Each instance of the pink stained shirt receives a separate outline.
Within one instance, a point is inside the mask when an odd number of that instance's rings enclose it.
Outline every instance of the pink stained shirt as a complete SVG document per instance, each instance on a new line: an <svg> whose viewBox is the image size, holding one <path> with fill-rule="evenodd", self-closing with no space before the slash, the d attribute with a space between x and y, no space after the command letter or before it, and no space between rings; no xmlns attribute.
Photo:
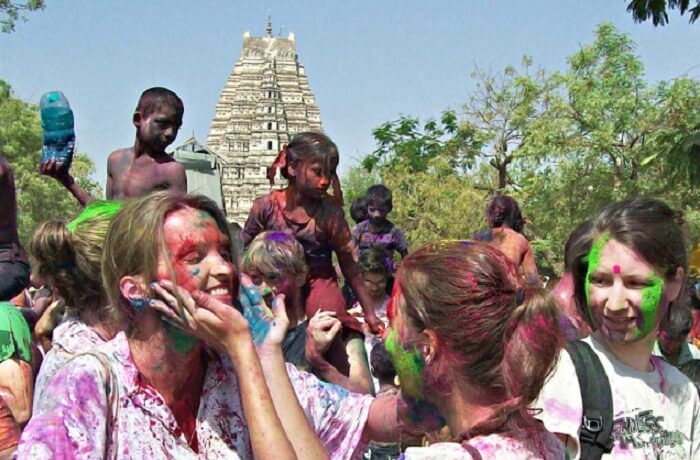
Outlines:
<svg viewBox="0 0 700 460"><path fill-rule="evenodd" d="M215 353L206 354L207 366L196 425L199 455L190 448L172 413L157 390L140 383L140 375L133 361L126 336L122 333L93 351L104 354L108 368L92 354L78 356L59 370L47 388L41 401L37 402L34 415L25 429L18 447L18 458L91 458L206 459L252 458L249 435L232 366L228 359ZM314 376L297 370L288 364L287 371L308 419L332 458L345 459L358 458L368 445L362 435L373 398L369 396L352 394L339 387L321 382Z"/></svg>

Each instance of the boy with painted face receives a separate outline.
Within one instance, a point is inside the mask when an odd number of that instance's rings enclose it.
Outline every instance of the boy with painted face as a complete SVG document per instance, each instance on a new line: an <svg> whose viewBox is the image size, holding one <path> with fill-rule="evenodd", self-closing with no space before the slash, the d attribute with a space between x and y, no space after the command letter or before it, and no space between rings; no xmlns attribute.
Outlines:
<svg viewBox="0 0 700 460"><path fill-rule="evenodd" d="M308 318L305 311L305 296L304 289L306 285L307 271L303 247L293 236L282 232L263 232L252 241L244 258L243 269L259 287L263 294L269 291L271 296L283 294L285 298L286 313L289 320L289 328L282 346L285 361L293 364L301 370L313 372L322 379L359 393L372 393L372 383L362 335L355 331L342 328L340 321L330 312L317 312L312 318ZM340 347L339 353L347 353L349 368L341 372L329 363L324 356L331 347ZM252 332L255 339L258 331ZM252 324L257 324L251 319Z"/></svg>
<svg viewBox="0 0 700 460"><path fill-rule="evenodd" d="M691 330L692 320L690 309L687 305L680 303L673 306L668 316L662 322L656 343L653 351L654 355L664 358L672 365L679 367L689 361L696 359L700 359L700 350L693 344L688 342L688 338Z"/></svg>
<svg viewBox="0 0 700 460"><path fill-rule="evenodd" d="M591 232L573 248L574 256L572 268L576 301L595 332L584 340L599 358L611 387L614 423L613 427L614 445L610 454L605 454L602 458L700 458L700 399L691 382L674 367L652 354L662 318L666 316L672 302L678 298L687 266L687 257L681 225L682 217L660 201L652 199L635 199L609 205L593 218ZM534 407L543 410L537 417L566 444L572 459L580 456L579 436L583 410L580 386L570 355L562 352L553 377L547 383Z"/></svg>
<svg viewBox="0 0 700 460"><path fill-rule="evenodd" d="M133 123L136 129L136 138L133 146L112 152L108 159L108 175L106 189L106 197L110 200L118 200L142 195L150 191L164 189L172 189L185 193L187 189L187 181L184 167L169 155L165 153L165 148L174 141L181 126L184 109L183 101L173 92L165 88L156 87L143 91L133 116Z"/></svg>

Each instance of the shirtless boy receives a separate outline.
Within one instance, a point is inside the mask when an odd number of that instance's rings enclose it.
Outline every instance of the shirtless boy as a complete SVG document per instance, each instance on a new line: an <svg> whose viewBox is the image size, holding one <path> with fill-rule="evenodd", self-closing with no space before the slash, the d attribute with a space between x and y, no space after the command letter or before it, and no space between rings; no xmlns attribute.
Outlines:
<svg viewBox="0 0 700 460"><path fill-rule="evenodd" d="M165 148L174 141L181 126L184 109L183 101L173 92L165 88L156 87L143 91L133 116L133 123L136 128L135 146L114 151L109 155L106 194L107 199L116 200L138 196L155 189L174 189L183 192L187 192L187 181L184 167L169 155L165 153Z"/></svg>

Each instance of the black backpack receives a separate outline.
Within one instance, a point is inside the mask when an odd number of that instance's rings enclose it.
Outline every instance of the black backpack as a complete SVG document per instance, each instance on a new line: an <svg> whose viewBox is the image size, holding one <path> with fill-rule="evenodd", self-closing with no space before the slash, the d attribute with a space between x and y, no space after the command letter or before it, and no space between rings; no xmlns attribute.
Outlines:
<svg viewBox="0 0 700 460"><path fill-rule="evenodd" d="M610 385L608 378L597 355L587 343L578 340L565 343L565 348L569 354L575 367L580 387L583 405L583 414L579 437L582 460L596 460L601 458L604 453L610 453L614 443L613 432L613 416L612 397Z"/></svg>

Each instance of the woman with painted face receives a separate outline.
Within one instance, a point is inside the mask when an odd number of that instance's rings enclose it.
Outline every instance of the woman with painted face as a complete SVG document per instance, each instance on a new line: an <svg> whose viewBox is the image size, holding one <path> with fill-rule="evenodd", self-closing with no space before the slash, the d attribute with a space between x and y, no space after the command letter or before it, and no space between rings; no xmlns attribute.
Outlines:
<svg viewBox="0 0 700 460"><path fill-rule="evenodd" d="M677 299L682 288L687 262L682 215L656 199L642 198L612 204L600 211L591 221L591 229L573 248L572 274L576 301L582 314L589 322L594 333L583 340L599 359L611 389L613 422L613 450L602 458L665 458L679 459L700 458L700 401L696 390L688 379L664 360L652 355L661 320L668 314L671 303ZM570 354L562 352L552 378L547 383L534 407L542 410L537 417L566 444L571 458L579 458L581 451L580 437L583 412L581 385Z"/></svg>
<svg viewBox="0 0 700 460"><path fill-rule="evenodd" d="M407 448L405 459L564 459L564 447L558 439L530 415L528 405L534 401L555 362L560 346L556 301L544 289L519 289L517 277L510 261L498 250L482 242L446 242L423 246L405 258L398 272L388 311L391 326L386 338L386 346L399 377L403 401L418 414L442 417L450 429L454 442L443 442L420 448Z"/></svg>

